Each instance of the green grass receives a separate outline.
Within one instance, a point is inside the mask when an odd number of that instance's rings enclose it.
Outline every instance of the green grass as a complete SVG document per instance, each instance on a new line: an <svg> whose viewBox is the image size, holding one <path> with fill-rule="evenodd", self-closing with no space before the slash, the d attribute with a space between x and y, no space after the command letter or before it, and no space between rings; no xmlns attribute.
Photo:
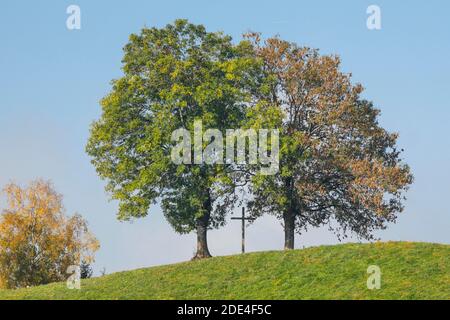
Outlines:
<svg viewBox="0 0 450 320"><path fill-rule="evenodd" d="M0 290L0 299L450 299L450 246L425 243L389 242L369 244L348 244L332 246L323 246L286 252L264 252L214 258L203 260L117 273L97 278L82 281L81 290L68 290L64 282L37 287L17 290ZM368 290L366 283L368 275L367 271L368 265L378 265L381 269L381 290Z"/></svg>

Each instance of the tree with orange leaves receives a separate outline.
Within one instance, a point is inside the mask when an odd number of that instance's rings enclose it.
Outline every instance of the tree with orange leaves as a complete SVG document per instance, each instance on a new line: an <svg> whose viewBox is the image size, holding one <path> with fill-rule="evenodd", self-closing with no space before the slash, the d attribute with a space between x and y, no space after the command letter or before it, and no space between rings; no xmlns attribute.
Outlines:
<svg viewBox="0 0 450 320"><path fill-rule="evenodd" d="M32 181L28 187L23 188L14 183L10 183L4 188L7 198L7 207L0 216L0 288L17 288L44 284L65 280L68 276L66 272L69 266L80 264L82 260L93 263L95 251L99 249L99 242L88 229L86 221L79 214L69 217L65 215L62 200L62 196L55 191L51 183L43 180Z"/></svg>
<svg viewBox="0 0 450 320"><path fill-rule="evenodd" d="M370 102L361 98L363 86L351 83L351 75L341 72L339 56L320 55L318 50L302 47L276 37L262 41L258 33L246 35L262 65L259 86L255 92L255 105L248 110L249 126L256 128L276 128L280 130L280 156L278 173L272 176L262 176L255 170L251 176L252 199L249 203L250 212L255 218L267 212L282 220L285 233L285 249L293 249L295 232L300 233L310 227L315 227L328 224L339 236L346 236L350 231L363 239L372 239L374 230L385 228L388 222L394 222L403 208L404 193L413 180L409 167L400 158L401 152L396 145L398 135L385 130L378 123L379 110Z"/></svg>

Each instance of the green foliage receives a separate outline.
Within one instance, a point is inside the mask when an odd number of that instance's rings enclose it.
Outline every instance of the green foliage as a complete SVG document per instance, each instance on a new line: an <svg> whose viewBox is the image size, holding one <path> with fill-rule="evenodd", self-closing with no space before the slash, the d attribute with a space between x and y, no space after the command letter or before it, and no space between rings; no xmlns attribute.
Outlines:
<svg viewBox="0 0 450 320"><path fill-rule="evenodd" d="M204 129L215 128L225 133L225 129L239 127L244 116L245 103L250 98L247 90L253 81L252 72L258 64L252 53L249 43L232 44L231 38L221 33L208 33L203 26L190 24L185 20L176 20L174 24L161 28L143 29L140 35L132 35L124 50L123 66L124 76L114 81L112 91L101 101L103 112L101 119L93 124L87 150L99 175L108 182L107 189L119 204L118 219L125 220L146 216L152 203L161 200L164 213L167 219L177 232L186 233L193 231L200 219L205 222L207 228L217 227L223 224L225 214L234 204L235 179L230 178L231 166L173 164L171 160L172 132L182 127L193 132L194 120L202 120Z"/></svg>
<svg viewBox="0 0 450 320"><path fill-rule="evenodd" d="M159 199L166 218L178 233L188 233L197 229L200 257L209 256L206 240L206 230L223 226L226 214L237 204L237 186L248 182L252 196L248 203L251 214L256 218L268 212L283 220L286 234L286 248L294 248L294 231L301 232L309 227L327 224L340 235L350 231L365 239L372 239L374 230L385 228L388 222L394 222L403 208L404 193L413 180L409 167L400 158L401 152L397 147L397 134L388 132L378 124L379 111L368 101L361 98L362 86L351 82L351 76L340 71L340 57L319 55L318 50L301 47L278 38L272 38L262 43L258 34L249 34L246 40L234 45L229 37L221 33L208 33L203 26L190 24L184 19L162 28L143 29L139 35L132 35L124 50L123 66L124 76L113 82L112 91L102 101L103 115L93 124L87 150L100 176L108 182L107 189L119 204L118 219L125 220L146 216L151 205ZM211 128L220 130L225 140L225 131L230 128L279 129L281 142L279 172L272 176L262 176L257 166L245 166L209 164L175 164L171 158L173 131L183 128L192 133L197 119L202 121L204 130ZM203 148L211 142L203 140Z"/></svg>
<svg viewBox="0 0 450 320"><path fill-rule="evenodd" d="M204 260L118 273L82 281L80 290L69 290L63 283L13 291L0 290L0 299L186 299L450 299L450 245L444 245L421 243L390 242L369 244L349 244L333 246L324 246L295 251L254 253L235 256L220 257ZM368 276L367 269L369 265L378 265L381 269L381 290L368 290L366 284Z"/></svg>

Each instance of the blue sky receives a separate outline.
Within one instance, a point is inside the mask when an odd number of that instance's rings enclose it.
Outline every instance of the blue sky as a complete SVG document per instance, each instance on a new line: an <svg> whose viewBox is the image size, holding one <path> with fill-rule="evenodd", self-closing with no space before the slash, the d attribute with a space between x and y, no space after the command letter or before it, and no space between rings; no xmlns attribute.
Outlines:
<svg viewBox="0 0 450 320"><path fill-rule="evenodd" d="M251 30L262 32L266 36L278 35L302 45L319 48L322 53L339 53L343 62L343 70L352 73L355 81L360 82L366 87L365 96L382 110L380 121L387 129L401 133L399 143L405 150L404 159L412 168L416 180L408 195L407 205L397 224L378 234L383 240L405 240L450 243L450 210L447 203L450 193L450 146L448 130L450 126L450 19L450 1L330 1L140 1L73 1L49 0L36 2L3 0L0 8L0 185L12 180L23 183L38 177L50 179L64 196L68 213L79 212L86 217L102 245L94 270L105 268L108 272L186 260L193 255L195 243L194 235L179 236L170 229L157 206L152 208L148 217L129 223L120 223L115 220L116 203L108 201L103 182L98 178L84 151L90 123L101 115L98 102L109 90L111 80L120 76L122 49L131 33L136 33L144 26L162 26L178 18L188 18L191 22L203 24L211 31L221 30L239 40L242 33ZM282 228L276 220L267 216L248 228L247 246L250 251L280 249L283 243ZM234 254L240 251L240 224L231 221L226 227L209 235L210 249L214 255ZM336 243L336 238L325 229L317 229L297 237L297 247ZM371 3L381 7L382 30L371 31L366 28L366 9ZM81 30L66 29L66 9L71 3L81 7Z"/></svg>

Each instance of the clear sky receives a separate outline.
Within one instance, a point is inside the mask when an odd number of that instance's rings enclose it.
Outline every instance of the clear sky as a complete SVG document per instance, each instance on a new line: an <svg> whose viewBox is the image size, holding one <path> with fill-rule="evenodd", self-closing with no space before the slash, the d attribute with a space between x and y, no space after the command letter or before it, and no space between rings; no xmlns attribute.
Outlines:
<svg viewBox="0 0 450 320"><path fill-rule="evenodd" d="M152 207L148 217L129 223L117 222L115 216L117 203L109 202L103 188L105 184L97 176L84 150L91 122L100 116L99 100L110 90L110 81L120 76L122 49L131 33L136 33L144 26L162 26L178 18L188 18L191 22L203 24L211 31L221 30L239 40L242 33L250 30L262 32L266 36L279 35L298 44L319 48L322 53L335 53L341 55L344 71L352 73L355 81L360 82L366 87L365 96L382 110L381 123L386 128L400 133L399 145L405 149L404 160L411 165L416 180L409 193L406 209L397 223L377 235L383 240L405 240L450 243L450 168L449 131L450 123L450 1L383 1L379 0L327 1L169 1L44 0L40 1L2 0L0 6L0 185L12 180L22 183L41 177L52 180L58 191L64 195L68 213L79 212L87 218L102 247L97 256L95 271L105 268L108 272L186 260L194 255L195 235L180 236L174 233L165 221L158 206ZM267 216L248 228L247 246L249 251L280 249L283 244L283 233L279 222ZM209 233L210 249L213 255L235 254L240 251L240 223L233 220L225 228ZM297 247L336 243L336 238L325 229L317 229L297 237ZM366 26L366 9L373 3L381 8L382 30L368 30ZM76 3L81 9L81 30L68 30L66 26L66 7Z"/></svg>

